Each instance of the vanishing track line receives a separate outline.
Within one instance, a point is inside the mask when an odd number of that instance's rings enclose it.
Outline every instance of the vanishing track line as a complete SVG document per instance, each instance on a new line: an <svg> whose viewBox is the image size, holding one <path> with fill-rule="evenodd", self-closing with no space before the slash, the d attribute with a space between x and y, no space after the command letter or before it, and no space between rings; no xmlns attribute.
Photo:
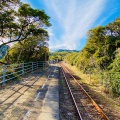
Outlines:
<svg viewBox="0 0 120 120"><path fill-rule="evenodd" d="M61 63L60 63L62 70L63 75L64 77L69 91L72 99L74 103L75 109L76 107L76 111L78 118L78 120L109 120L107 116L105 114L97 104L85 90L75 78L65 66Z"/></svg>

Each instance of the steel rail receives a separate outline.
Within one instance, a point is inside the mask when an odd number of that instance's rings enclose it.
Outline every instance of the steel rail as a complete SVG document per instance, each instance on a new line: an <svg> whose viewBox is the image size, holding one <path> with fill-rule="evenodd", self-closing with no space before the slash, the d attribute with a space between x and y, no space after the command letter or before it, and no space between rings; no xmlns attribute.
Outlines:
<svg viewBox="0 0 120 120"><path fill-rule="evenodd" d="M100 113L104 120L109 120L109 119L102 110L97 104L90 96L80 84L70 72L64 65L64 70L65 68L67 72L68 70L69 75L73 78L80 87L83 92L84 92L91 102L95 107L98 112Z"/></svg>
<svg viewBox="0 0 120 120"><path fill-rule="evenodd" d="M83 120L83 119L79 110L76 102L70 87L64 72L64 70L61 65L63 75L64 75L65 80L70 93L75 106L76 110L78 114L79 119L82 120Z"/></svg>

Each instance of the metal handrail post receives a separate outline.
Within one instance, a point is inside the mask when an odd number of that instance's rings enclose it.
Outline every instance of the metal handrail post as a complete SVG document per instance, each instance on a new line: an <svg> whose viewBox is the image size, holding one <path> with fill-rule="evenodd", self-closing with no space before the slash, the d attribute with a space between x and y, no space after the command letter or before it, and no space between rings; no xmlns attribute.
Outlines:
<svg viewBox="0 0 120 120"><path fill-rule="evenodd" d="M24 75L24 63L22 63L22 75Z"/></svg>
<svg viewBox="0 0 120 120"><path fill-rule="evenodd" d="M34 73L34 65L32 61L32 73Z"/></svg>
<svg viewBox="0 0 120 120"><path fill-rule="evenodd" d="M44 61L43 63L43 70L44 68Z"/></svg>
<svg viewBox="0 0 120 120"><path fill-rule="evenodd" d="M37 70L38 68L38 61L36 62L37 64Z"/></svg>
<svg viewBox="0 0 120 120"><path fill-rule="evenodd" d="M3 78L3 84L5 84L5 80L6 72L6 65L4 65L2 66Z"/></svg>

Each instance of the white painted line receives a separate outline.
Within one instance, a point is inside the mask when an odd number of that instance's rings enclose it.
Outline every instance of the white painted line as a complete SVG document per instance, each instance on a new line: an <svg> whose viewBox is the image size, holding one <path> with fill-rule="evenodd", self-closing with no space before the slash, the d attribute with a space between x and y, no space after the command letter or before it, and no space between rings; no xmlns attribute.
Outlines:
<svg viewBox="0 0 120 120"><path fill-rule="evenodd" d="M52 75L52 71L48 76L48 79L51 75L53 77L55 75ZM56 66L55 69L54 68L53 73L56 69Z"/></svg>
<svg viewBox="0 0 120 120"><path fill-rule="evenodd" d="M32 111L28 110L23 119L24 120L28 120L26 119L30 116L31 112Z"/></svg>
<svg viewBox="0 0 120 120"><path fill-rule="evenodd" d="M34 98L34 102L35 100L36 102L39 97L41 93L42 92L38 92L38 93L35 99Z"/></svg>
<svg viewBox="0 0 120 120"><path fill-rule="evenodd" d="M58 67L55 67L54 71L56 71L56 68Z"/></svg>
<svg viewBox="0 0 120 120"><path fill-rule="evenodd" d="M45 85L44 83L43 86L41 88L43 89Z"/></svg>
<svg viewBox="0 0 120 120"><path fill-rule="evenodd" d="M38 93L35 99L34 98L34 102L35 100L36 102L39 97L41 93L42 92L38 92ZM53 77L55 75L52 75L52 71L48 76L48 78L46 80L47 83L49 77L52 76ZM42 90L45 86L45 85L44 83L41 88ZM54 70L53 73L56 69L56 66Z"/></svg>
<svg viewBox="0 0 120 120"><path fill-rule="evenodd" d="M48 75L48 78L51 76L52 72Z"/></svg>
<svg viewBox="0 0 120 120"><path fill-rule="evenodd" d="M50 76L54 77L54 75L52 75Z"/></svg>

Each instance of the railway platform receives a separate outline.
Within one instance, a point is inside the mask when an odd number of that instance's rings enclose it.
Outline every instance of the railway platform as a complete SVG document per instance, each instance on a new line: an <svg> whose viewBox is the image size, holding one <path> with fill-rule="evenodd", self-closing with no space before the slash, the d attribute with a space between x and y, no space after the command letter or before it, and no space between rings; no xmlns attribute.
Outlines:
<svg viewBox="0 0 120 120"><path fill-rule="evenodd" d="M6 88L0 90L0 120L59 120L59 100L58 73L58 68L55 63L54 65L52 65L42 71L38 70L23 77L22 78L19 82L14 83L12 80L10 85L6 84L4 87Z"/></svg>

